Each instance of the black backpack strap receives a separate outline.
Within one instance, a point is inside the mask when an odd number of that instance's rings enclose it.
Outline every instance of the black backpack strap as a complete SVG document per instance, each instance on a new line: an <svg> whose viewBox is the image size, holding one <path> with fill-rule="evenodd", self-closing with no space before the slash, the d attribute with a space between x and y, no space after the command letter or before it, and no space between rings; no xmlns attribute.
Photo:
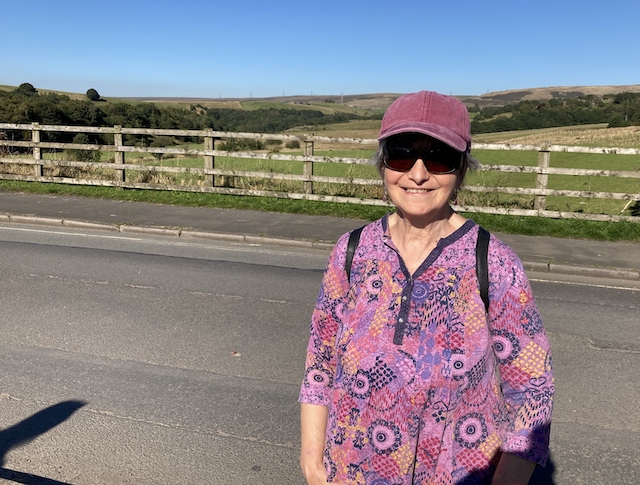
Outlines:
<svg viewBox="0 0 640 485"><path fill-rule="evenodd" d="M485 306L486 313L489 311L489 298L488 289L489 285L488 268L488 249L490 238L490 233L483 228L479 226L476 248L476 268L480 289L480 294ZM350 276L351 268L355 251L359 243L360 235L364 226L353 230L350 234L347 249L345 263L345 271L350 282Z"/></svg>
<svg viewBox="0 0 640 485"><path fill-rule="evenodd" d="M345 263L345 270L347 278L350 283L350 276L351 268L355 251L359 243L360 235L364 226L353 230L350 234L347 249Z"/></svg>
<svg viewBox="0 0 640 485"><path fill-rule="evenodd" d="M480 294L485 306L485 309L488 314L489 308L489 295L488 290L489 286L488 267L488 249L490 238L490 233L482 227L479 227L476 248L476 267L480 290Z"/></svg>

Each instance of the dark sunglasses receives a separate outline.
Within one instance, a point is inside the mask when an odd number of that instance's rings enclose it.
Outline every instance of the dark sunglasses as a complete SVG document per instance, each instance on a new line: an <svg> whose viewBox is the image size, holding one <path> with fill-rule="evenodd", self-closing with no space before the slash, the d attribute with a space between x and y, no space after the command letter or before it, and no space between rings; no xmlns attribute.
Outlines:
<svg viewBox="0 0 640 485"><path fill-rule="evenodd" d="M387 148L387 156L383 162L386 167L395 171L405 172L410 170L418 159L422 160L427 170L433 174L450 174L461 168L464 154L453 149L437 148L426 150L390 145Z"/></svg>

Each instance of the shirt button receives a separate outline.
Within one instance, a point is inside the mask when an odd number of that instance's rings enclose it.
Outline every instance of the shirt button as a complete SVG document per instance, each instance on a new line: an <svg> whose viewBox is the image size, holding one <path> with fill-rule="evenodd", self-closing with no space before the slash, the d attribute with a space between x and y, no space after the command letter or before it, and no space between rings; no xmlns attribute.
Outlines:
<svg viewBox="0 0 640 485"><path fill-rule="evenodd" d="M406 301L407 300L407 296L403 296L402 299L402 301Z"/></svg>
<svg viewBox="0 0 640 485"><path fill-rule="evenodd" d="M403 318L399 318L399 323L403 323L404 321L404 319Z"/></svg>

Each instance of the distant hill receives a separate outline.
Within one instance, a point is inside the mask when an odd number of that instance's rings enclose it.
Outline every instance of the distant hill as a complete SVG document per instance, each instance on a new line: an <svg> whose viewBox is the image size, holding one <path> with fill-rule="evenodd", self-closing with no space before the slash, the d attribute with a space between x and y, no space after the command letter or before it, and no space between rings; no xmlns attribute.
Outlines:
<svg viewBox="0 0 640 485"><path fill-rule="evenodd" d="M315 95L283 96L259 98L252 97L242 98L214 98L162 97L122 97L117 99L125 101L136 102L145 102L179 104L200 104L206 107L221 107L237 108L243 103L260 101L274 103L297 104L302 105L312 103L332 103L338 105L344 105L360 109L384 110L401 94L385 93L378 93L374 94L338 95Z"/></svg>
<svg viewBox="0 0 640 485"><path fill-rule="evenodd" d="M240 109L243 102L254 101L263 101L275 103L295 104L324 103L328 102L360 109L377 110L384 110L403 93L375 93L371 94L323 95L280 96L261 98L199 98L177 97L116 97L102 96L113 101L145 102L194 105L199 104L205 107L210 107ZM599 96L624 92L640 93L640 84L635 85L583 86L563 86L521 89L492 92L480 95L470 95L456 94L455 96L469 106L479 105L480 107L495 106L517 103L524 100L546 100L554 98L573 98L584 95L594 95ZM86 99L86 94L55 91L36 87L40 93L53 92L69 96L73 99ZM0 85L0 90L14 90L12 86Z"/></svg>
<svg viewBox="0 0 640 485"><path fill-rule="evenodd" d="M473 104L477 103L480 107L491 106L502 106L506 104L511 104L526 100L540 100L572 98L588 95L602 96L606 94L615 94L626 92L640 93L640 84L635 85L607 86L567 86L525 89L519 90L512 90L487 93L479 96L456 96L466 104Z"/></svg>
<svg viewBox="0 0 640 485"><path fill-rule="evenodd" d="M119 98L123 100L162 103L179 103L200 104L204 106L233 107L237 108L242 102L251 101L265 101L295 104L330 102L361 109L384 110L403 93L376 93L372 94L283 96L262 98L183 98L161 97L141 97ZM629 92L640 93L640 84L635 85L609 86L563 86L525 89L491 92L481 95L454 95L468 106L473 106L477 103L480 107L493 106L502 106L525 100L546 100L554 98L574 98L585 95L592 95L601 96L607 94L617 94L623 92Z"/></svg>

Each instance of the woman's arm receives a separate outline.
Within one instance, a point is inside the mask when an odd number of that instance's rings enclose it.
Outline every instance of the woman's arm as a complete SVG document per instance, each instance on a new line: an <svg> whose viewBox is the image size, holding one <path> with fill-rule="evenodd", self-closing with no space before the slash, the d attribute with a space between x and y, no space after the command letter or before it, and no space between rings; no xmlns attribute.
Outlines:
<svg viewBox="0 0 640 485"><path fill-rule="evenodd" d="M299 399L301 406L301 448L300 463L302 471L309 485L326 485L328 477L324 465L324 453L330 404L332 400L334 374L336 366L336 339L341 324L340 317L349 286L345 269L345 262L348 233L340 238L333 250L326 267L319 296L311 319L310 336L307 351L305 376L301 388Z"/></svg>
<svg viewBox="0 0 640 485"><path fill-rule="evenodd" d="M513 454L507 453L502 453L495 473L492 481L492 485L527 485L534 471L536 464L530 461Z"/></svg>
<svg viewBox="0 0 640 485"><path fill-rule="evenodd" d="M323 462L326 429L328 418L328 406L301 403L301 450L300 463L302 471L309 485L325 485L327 477Z"/></svg>
<svg viewBox="0 0 640 485"><path fill-rule="evenodd" d="M490 295L491 303L489 311L491 335L494 353L498 363L500 381L506 414L500 418L505 424L501 432L501 451L544 466L549 455L549 439L554 393L554 381L551 354L547 337L531 287L521 262L513 250L499 241L492 239L489 252ZM511 463L511 458L507 458L507 463Z"/></svg>

